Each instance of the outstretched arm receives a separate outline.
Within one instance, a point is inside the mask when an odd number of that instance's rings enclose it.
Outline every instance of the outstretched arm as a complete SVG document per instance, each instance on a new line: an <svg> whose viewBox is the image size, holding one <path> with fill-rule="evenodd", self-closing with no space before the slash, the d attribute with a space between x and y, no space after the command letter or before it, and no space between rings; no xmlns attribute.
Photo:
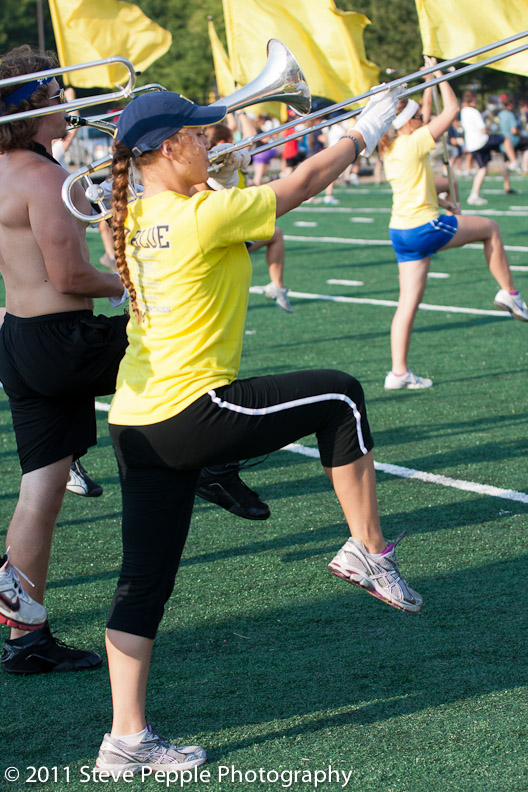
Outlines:
<svg viewBox="0 0 528 792"><path fill-rule="evenodd" d="M397 87L379 93L371 97L368 104L364 107L355 124L336 144L318 153L301 163L289 176L269 183L276 196L276 213L278 217L298 206L304 201L318 193L335 180L351 164L356 160L360 152L365 149L368 154L372 152L380 138L385 134L395 116L396 105L403 88Z"/></svg>
<svg viewBox="0 0 528 792"><path fill-rule="evenodd" d="M447 131L449 127L455 119L459 110L459 106L457 98L451 86L446 79L439 84L443 107L440 113L431 119L428 124L429 129L434 139L438 140L443 133ZM426 56L425 61L427 66L432 66L437 63L436 58ZM426 79L436 78L442 76L442 71L438 70L427 76ZM424 103L426 99L425 93L429 95L428 101L432 103L432 93L431 89L426 89L424 96Z"/></svg>

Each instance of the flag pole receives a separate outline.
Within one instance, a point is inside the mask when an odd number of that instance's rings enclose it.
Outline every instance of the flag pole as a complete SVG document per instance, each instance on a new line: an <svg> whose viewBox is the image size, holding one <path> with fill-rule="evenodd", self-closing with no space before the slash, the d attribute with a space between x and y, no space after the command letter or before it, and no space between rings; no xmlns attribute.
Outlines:
<svg viewBox="0 0 528 792"><path fill-rule="evenodd" d="M447 144L447 132L443 132L441 136L443 155L443 162L445 166L448 180L451 199L454 203L457 203L457 198L455 190L455 184L451 166L450 165ZM440 111L437 87L437 85L432 85L432 92L433 102L436 114L439 115Z"/></svg>
<svg viewBox="0 0 528 792"><path fill-rule="evenodd" d="M42 0L36 0L37 8L37 15L38 37L38 46L41 53L44 53L45 49L45 45L44 26L43 17Z"/></svg>

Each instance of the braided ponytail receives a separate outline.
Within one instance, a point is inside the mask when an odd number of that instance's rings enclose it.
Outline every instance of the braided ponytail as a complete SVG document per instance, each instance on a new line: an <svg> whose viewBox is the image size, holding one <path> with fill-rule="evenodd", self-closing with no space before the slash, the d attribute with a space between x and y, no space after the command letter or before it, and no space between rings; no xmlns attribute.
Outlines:
<svg viewBox="0 0 528 792"><path fill-rule="evenodd" d="M125 223L127 215L130 162L132 158L132 151L117 139L113 148L112 174L113 186L112 198L113 204L113 238L117 271L130 296L130 304L139 324L143 318L137 304L137 297L135 288L131 281L125 253ZM134 164L139 170L153 163L160 155L158 150L146 151L134 160ZM182 149L187 133L183 130L173 134L169 139L179 151Z"/></svg>
<svg viewBox="0 0 528 792"><path fill-rule="evenodd" d="M128 205L128 192L129 166L132 155L131 151L117 140L114 145L112 168L113 190L113 237L117 270L124 286L128 291L130 298L130 305L139 324L143 318L137 304L137 297L135 288L131 281L125 253L125 223Z"/></svg>

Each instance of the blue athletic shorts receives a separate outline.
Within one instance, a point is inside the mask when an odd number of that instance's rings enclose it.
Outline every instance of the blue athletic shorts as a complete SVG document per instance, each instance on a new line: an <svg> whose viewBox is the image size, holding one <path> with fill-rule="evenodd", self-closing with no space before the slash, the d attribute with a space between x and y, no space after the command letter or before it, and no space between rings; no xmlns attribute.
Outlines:
<svg viewBox="0 0 528 792"><path fill-rule="evenodd" d="M458 222L456 215L441 215L437 218L424 225L410 229L395 229L389 228L390 237L398 263L417 260L431 256L448 243L456 233Z"/></svg>

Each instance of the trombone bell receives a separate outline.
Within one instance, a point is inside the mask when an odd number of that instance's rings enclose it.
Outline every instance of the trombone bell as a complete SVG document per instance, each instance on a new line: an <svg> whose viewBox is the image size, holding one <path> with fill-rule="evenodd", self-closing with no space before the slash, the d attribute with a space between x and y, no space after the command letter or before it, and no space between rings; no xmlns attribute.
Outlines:
<svg viewBox="0 0 528 792"><path fill-rule="evenodd" d="M277 101L285 103L300 116L311 111L311 95L304 74L290 50L279 39L270 39L267 45L267 62L261 73L253 80L223 99L216 101L213 105L227 105L228 112L233 112L247 106L267 101Z"/></svg>

